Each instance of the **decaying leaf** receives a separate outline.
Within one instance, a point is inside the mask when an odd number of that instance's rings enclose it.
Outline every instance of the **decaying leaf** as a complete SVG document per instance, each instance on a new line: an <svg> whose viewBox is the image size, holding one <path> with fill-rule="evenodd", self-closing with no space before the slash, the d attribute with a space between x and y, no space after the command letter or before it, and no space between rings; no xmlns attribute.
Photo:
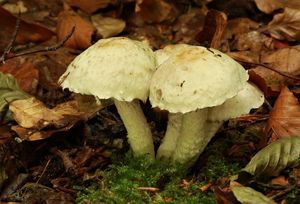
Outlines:
<svg viewBox="0 0 300 204"><path fill-rule="evenodd" d="M300 9L300 4L299 0L255 0L255 2L258 8L262 11L269 14L278 9L286 8L287 7L289 8Z"/></svg>
<svg viewBox="0 0 300 204"><path fill-rule="evenodd" d="M237 200L243 204L275 204L275 202L261 193L249 187L238 186L234 186L233 188L232 186L232 191Z"/></svg>
<svg viewBox="0 0 300 204"><path fill-rule="evenodd" d="M291 47L280 49L271 53L264 54L260 56L260 63L264 63L269 64L269 66L283 73L295 76L300 74L300 62L299 58L300 50L300 45ZM276 95L280 92L281 88L285 85L297 84L300 83L296 81L270 70L259 66L249 70L250 77L259 87L265 94L265 96Z"/></svg>
<svg viewBox="0 0 300 204"><path fill-rule="evenodd" d="M262 145L269 144L279 139L284 137L295 136L300 136L300 105L297 99L293 94L287 87L284 87L276 101L274 106L270 114L270 117L266 126L265 131L266 136L261 144Z"/></svg>
<svg viewBox="0 0 300 204"><path fill-rule="evenodd" d="M16 44L25 44L29 42L42 42L47 40L51 38L54 34L55 33L51 31L46 28L43 27L35 24L24 22L26 21L21 20L20 24L20 28L18 34L16 38ZM16 17L14 16L9 12L1 7L0 8L0 51L4 49L10 41L12 37L13 36L11 36L15 29L16 21Z"/></svg>
<svg viewBox="0 0 300 204"><path fill-rule="evenodd" d="M99 9L107 7L110 3L117 1L115 0L68 0L70 1L66 1L72 6L74 6L79 8L86 12L91 13L92 13L96 11Z"/></svg>
<svg viewBox="0 0 300 204"><path fill-rule="evenodd" d="M163 0L139 0L136 2L136 6L135 10L138 15L140 15L143 20L150 23L158 23L166 20L170 20L174 18L174 17L178 15L178 12L175 6L171 3L167 1Z"/></svg>
<svg viewBox="0 0 300 204"><path fill-rule="evenodd" d="M298 165L298 161L300 156L300 136L295 136L293 137L288 137L282 138L276 141L259 151L251 160L242 171L247 172L256 177L267 176L278 176L281 171L286 168L296 165Z"/></svg>
<svg viewBox="0 0 300 204"><path fill-rule="evenodd" d="M30 96L20 89L16 80L12 75L8 74L3 74L1 71L0 73L0 119L3 119L5 116L6 111L7 113L8 108L8 104L15 100L22 99L29 97Z"/></svg>
<svg viewBox="0 0 300 204"><path fill-rule="evenodd" d="M93 24L97 30L100 35L104 38L112 37L117 35L123 31L126 25L125 21L122 21L124 20L108 17L103 17L102 15L98 14L97 15L93 15L91 18Z"/></svg>
<svg viewBox="0 0 300 204"><path fill-rule="evenodd" d="M273 18L273 19L268 25L267 30L270 34L273 37L277 39L282 40L295 41L300 39L300 9L289 8L285 8L283 13L276 14Z"/></svg>
<svg viewBox="0 0 300 204"><path fill-rule="evenodd" d="M65 44L66 47L68 47L76 49L85 49L90 46L91 46L91 39L95 29L94 28L92 24L88 21L84 19L74 12L72 11L63 11L59 14L58 18L57 31L58 38L60 41L62 40L69 34L73 27L75 27L75 30L73 34L70 38Z"/></svg>
<svg viewBox="0 0 300 204"><path fill-rule="evenodd" d="M8 73L13 75L16 79L18 83L22 90L26 91L28 93L35 93L36 87L38 83L39 77L39 71L35 68L33 64L29 62L21 62L21 60L7 60L6 63L1 66L0 67L0 71L4 73Z"/></svg>
<svg viewBox="0 0 300 204"><path fill-rule="evenodd" d="M61 128L67 126L72 120L72 123L75 117L76 121L81 120L86 120L102 107L96 104L95 100L92 100L89 102L82 103L82 102L76 100L70 101L60 104L52 109L47 108L42 102L33 97L30 98L21 100L17 100L11 103L9 107L12 112L14 118L20 126L24 128L28 128L40 130L48 126L56 128Z"/></svg>

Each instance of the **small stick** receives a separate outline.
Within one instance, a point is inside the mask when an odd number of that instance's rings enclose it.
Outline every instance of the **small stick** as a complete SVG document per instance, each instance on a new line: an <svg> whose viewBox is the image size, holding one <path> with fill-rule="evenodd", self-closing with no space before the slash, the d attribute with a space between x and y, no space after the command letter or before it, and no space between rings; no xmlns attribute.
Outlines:
<svg viewBox="0 0 300 204"><path fill-rule="evenodd" d="M31 50L15 54L11 56L8 56L7 59L11 59L13 58L22 56L36 53L40 52L55 51L63 46L66 42L71 37L75 30L75 27L72 27L71 31L68 33L62 41L52 46L43 48L36 50Z"/></svg>
<svg viewBox="0 0 300 204"><path fill-rule="evenodd" d="M9 43L5 49L1 57L0 56L0 60L3 64L5 63L5 59L6 57L10 52L13 47L14 44L17 37L17 34L19 30L20 26L20 14L19 12L17 19L16 18L16 23L14 31L11 39Z"/></svg>
<svg viewBox="0 0 300 204"><path fill-rule="evenodd" d="M139 190L150 192L157 192L161 189L154 187L137 187L138 191Z"/></svg>

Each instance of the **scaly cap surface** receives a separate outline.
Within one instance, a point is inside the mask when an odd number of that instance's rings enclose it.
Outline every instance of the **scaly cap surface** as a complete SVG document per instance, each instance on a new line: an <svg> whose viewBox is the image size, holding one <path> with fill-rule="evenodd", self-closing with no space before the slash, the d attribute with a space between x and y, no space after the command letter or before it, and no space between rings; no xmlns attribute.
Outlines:
<svg viewBox="0 0 300 204"><path fill-rule="evenodd" d="M241 65L225 54L215 49L209 49L204 47L187 45L177 52L177 51L159 66L152 78L150 88L150 100L153 107L158 107L169 111L175 113L179 112L184 113L203 108L216 106L221 104L228 99L234 97L245 85L248 79L248 75L246 71Z"/></svg>
<svg viewBox="0 0 300 204"><path fill-rule="evenodd" d="M121 101L131 101L134 99L146 100L149 94L149 90L150 80L156 68L156 62L154 53L148 45L144 43L123 37L114 37L100 40L76 57L72 63L68 66L67 71L63 74L59 80L63 88L67 88L71 91L78 93L97 96L98 98L103 99L114 98Z"/></svg>

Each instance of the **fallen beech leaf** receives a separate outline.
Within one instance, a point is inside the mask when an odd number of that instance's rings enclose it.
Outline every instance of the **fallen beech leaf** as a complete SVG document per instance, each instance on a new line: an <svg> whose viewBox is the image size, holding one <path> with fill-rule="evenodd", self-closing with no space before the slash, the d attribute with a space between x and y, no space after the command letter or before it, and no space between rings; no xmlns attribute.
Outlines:
<svg viewBox="0 0 300 204"><path fill-rule="evenodd" d="M29 42L42 42L47 40L51 38L54 34L54 33L46 28L40 26L35 24L28 23L22 20L21 19L19 31L17 35L15 43L18 44L25 44ZM16 17L14 16L9 12L1 7L0 8L0 40L0 51L4 49L10 41L12 37L12 33L14 32L16 23Z"/></svg>
<svg viewBox="0 0 300 204"><path fill-rule="evenodd" d="M6 111L8 110L7 105L11 102L15 100L22 99L29 97L30 96L23 91L22 91L18 85L16 80L12 75L8 74L3 74L1 71L0 74L0 119L4 119L5 121Z"/></svg>
<svg viewBox="0 0 300 204"><path fill-rule="evenodd" d="M196 8L192 8L188 10L188 12L178 17L178 19L175 25L171 27L173 31L176 32L174 40L175 42L186 43L188 44L194 40L196 36L202 29L204 24L206 13L207 12L204 8L202 9Z"/></svg>
<svg viewBox="0 0 300 204"><path fill-rule="evenodd" d="M72 6L78 7L79 8L86 12L91 13L92 13L96 11L99 9L107 7L110 3L114 3L116 0L69 0L68 4L69 3Z"/></svg>
<svg viewBox="0 0 300 204"><path fill-rule="evenodd" d="M300 143L300 139L299 134L298 136L282 138L276 141L259 151L241 171L242 172L247 172L252 175L256 177L278 176L283 169L297 165L300 157L300 149L299 147Z"/></svg>
<svg viewBox="0 0 300 204"><path fill-rule="evenodd" d="M24 1L19 1L14 4L15 3L6 3L3 5L1 6L5 9L14 14L23 13L27 12L28 10L25 6L23 2Z"/></svg>
<svg viewBox="0 0 300 204"><path fill-rule="evenodd" d="M236 37L231 48L232 49L241 51L248 50L255 52L259 52L265 49L267 47L264 45L267 45L271 43L272 42L272 38L268 37L264 34L260 32L256 31L250 31L250 32L242 34Z"/></svg>
<svg viewBox="0 0 300 204"><path fill-rule="evenodd" d="M78 99L60 104L52 109L47 108L42 102L33 97L22 100L17 100L11 103L9 107L12 112L15 119L20 126L27 128L41 129L50 125L56 128L60 128L65 126L69 124L69 120L75 118L78 120L86 120L101 108L101 106L96 104L95 100L83 101Z"/></svg>
<svg viewBox="0 0 300 204"><path fill-rule="evenodd" d="M65 44L66 47L77 49L85 49L90 46L91 46L91 38L94 31L95 30L93 26L89 21L85 20L74 12L72 11L62 11L58 16L57 32L58 38L59 41L63 40L70 32L72 29L72 27L75 27L75 30L73 34L70 38Z"/></svg>
<svg viewBox="0 0 300 204"><path fill-rule="evenodd" d="M293 136L300 136L300 105L297 99L293 94L293 93L289 91L287 87L284 87L281 92L275 103L274 107L270 113L270 117L268 121L267 125L265 129L266 138L262 139L265 141L264 144L269 144L280 138L284 137Z"/></svg>
<svg viewBox="0 0 300 204"><path fill-rule="evenodd" d="M249 187L238 186L234 186L233 188L232 186L232 191L237 200L243 204L275 204L275 202L261 193Z"/></svg>
<svg viewBox="0 0 300 204"><path fill-rule="evenodd" d="M32 63L28 62L23 63L17 60L7 60L6 63L1 66L0 67L0 71L4 73L9 73L13 75L17 80L22 90L29 93L35 93L36 91L36 87L38 83L39 79L39 72L34 66Z"/></svg>
<svg viewBox="0 0 300 204"><path fill-rule="evenodd" d="M283 48L271 53L262 55L260 61L262 63L270 64L270 68L271 67L281 72L295 76L300 74L300 61L298 57L300 54L300 46L292 46L294 47ZM300 83L296 81L291 79L290 79L275 72L262 67L255 67L257 68L249 69L249 73L251 80L257 84L261 90L265 93L265 96L277 95L280 91L282 86L291 84L295 85Z"/></svg>
<svg viewBox="0 0 300 204"><path fill-rule="evenodd" d="M268 25L267 30L270 34L273 37L280 40L286 40L291 41L300 40L300 9L289 8L285 8L283 13L276 14L273 18L273 19Z"/></svg>
<svg viewBox="0 0 300 204"><path fill-rule="evenodd" d="M255 0L255 2L258 8L262 11L268 14L269 14L278 9L285 8L285 7L297 9L300 9L300 4L299 0Z"/></svg>
<svg viewBox="0 0 300 204"><path fill-rule="evenodd" d="M149 23L159 23L163 21L172 19L178 15L178 12L175 6L171 3L164 0L137 0L136 5L135 12L139 15L140 15L143 20Z"/></svg>
<svg viewBox="0 0 300 204"><path fill-rule="evenodd" d="M224 204L238 204L238 201L237 201L232 193L233 192L231 192L224 190L223 190L219 187L213 187L212 186L213 190L217 203Z"/></svg>
<svg viewBox="0 0 300 204"><path fill-rule="evenodd" d="M117 19L109 17L104 17L99 14L95 15L94 14L91 18L93 24L97 30L101 35L104 38L112 37L117 35L123 31L126 25L125 21L121 20L122 19Z"/></svg>

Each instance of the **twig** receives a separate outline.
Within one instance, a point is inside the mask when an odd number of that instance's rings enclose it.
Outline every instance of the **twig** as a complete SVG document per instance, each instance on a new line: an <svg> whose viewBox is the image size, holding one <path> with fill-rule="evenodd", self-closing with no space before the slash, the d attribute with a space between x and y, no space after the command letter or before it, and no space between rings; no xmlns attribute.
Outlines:
<svg viewBox="0 0 300 204"><path fill-rule="evenodd" d="M235 59L241 63L247 64L248 65L261 66L265 68L275 72L285 77L289 78L293 80L300 81L300 78L296 76L280 71L275 69L271 67L266 64L262 63L249 62L238 59Z"/></svg>
<svg viewBox="0 0 300 204"><path fill-rule="evenodd" d="M9 43L3 52L2 57L1 55L0 60L3 64L5 63L5 59L6 57L10 52L13 47L14 44L20 27L20 14L19 12L17 19L16 18L16 23L14 31L11 39Z"/></svg>
<svg viewBox="0 0 300 204"><path fill-rule="evenodd" d="M138 191L139 190L150 192L157 192L161 189L154 187L137 187Z"/></svg>
<svg viewBox="0 0 300 204"><path fill-rule="evenodd" d="M39 178L36 182L37 185L45 173L51 161L51 159L49 159L46 164Z"/></svg>
<svg viewBox="0 0 300 204"><path fill-rule="evenodd" d="M75 25L71 30L65 37L62 41L54 45L49 47L45 47L37 50L31 50L15 54L11 56L9 56L5 59L11 59L13 58L22 56L36 53L41 52L55 51L63 46L66 42L71 37L75 30Z"/></svg>

